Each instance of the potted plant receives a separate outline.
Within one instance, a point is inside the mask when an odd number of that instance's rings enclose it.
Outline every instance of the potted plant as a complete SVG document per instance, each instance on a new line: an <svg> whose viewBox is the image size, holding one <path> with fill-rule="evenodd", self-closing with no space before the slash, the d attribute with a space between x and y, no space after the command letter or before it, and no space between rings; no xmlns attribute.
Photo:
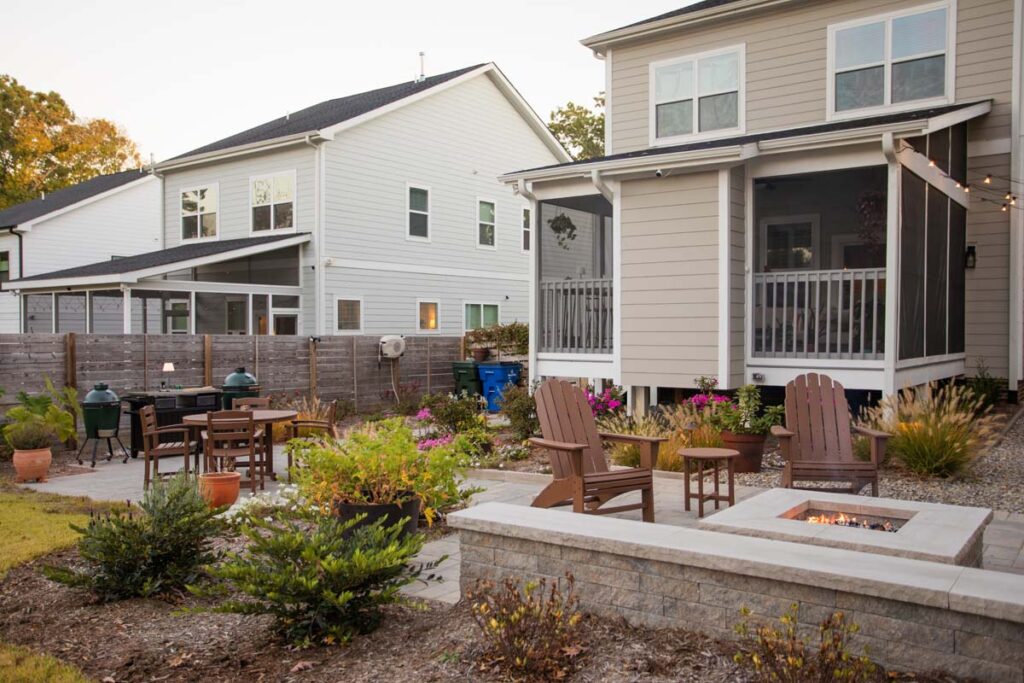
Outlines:
<svg viewBox="0 0 1024 683"><path fill-rule="evenodd" d="M464 499L458 484L463 465L460 446L453 443L421 451L412 430L400 417L373 423L348 433L344 438L313 441L294 440L288 444L296 463L293 473L300 498L327 514L332 514L344 520L362 517L356 528L384 517L386 525L393 525L405 519L404 533L412 533L417 528L421 512L430 525L438 512Z"/></svg>
<svg viewBox="0 0 1024 683"><path fill-rule="evenodd" d="M15 422L4 427L4 437L13 450L13 464L16 471L16 482L24 482L32 480L45 482L52 459L51 446L55 438L53 431L39 422Z"/></svg>
<svg viewBox="0 0 1024 683"><path fill-rule="evenodd" d="M714 413L714 418L720 431L724 447L738 451L742 456L736 463L736 472L760 472L761 464L766 438L772 426L780 424L785 409L781 406L773 406L762 409L760 393L756 385L745 385L737 390L736 402L721 405Z"/></svg>
<svg viewBox="0 0 1024 683"><path fill-rule="evenodd" d="M233 505L238 500L240 489L240 473L235 471L227 471L223 472L206 472L199 475L199 489L202 496L211 508L216 508Z"/></svg>

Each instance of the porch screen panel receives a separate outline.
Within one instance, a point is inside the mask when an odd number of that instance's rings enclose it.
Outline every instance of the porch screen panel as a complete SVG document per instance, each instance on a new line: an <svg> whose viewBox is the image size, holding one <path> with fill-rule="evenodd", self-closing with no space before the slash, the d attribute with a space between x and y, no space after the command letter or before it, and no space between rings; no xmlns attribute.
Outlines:
<svg viewBox="0 0 1024 683"><path fill-rule="evenodd" d="M90 304L90 332L96 334L122 334L124 330L124 296L120 290L108 290L104 291L92 291L89 298Z"/></svg>
<svg viewBox="0 0 1024 683"><path fill-rule="evenodd" d="M902 218L901 233L899 312L899 359L923 357L924 353L925 240L926 196L926 182L904 168L902 172L901 185Z"/></svg>
<svg viewBox="0 0 1024 683"><path fill-rule="evenodd" d="M946 328L948 257L947 253L949 216L948 206L951 200L945 195L932 187L928 187L926 253L926 325L925 356L946 355L947 332Z"/></svg>
<svg viewBox="0 0 1024 683"><path fill-rule="evenodd" d="M967 179L966 175L967 159L967 135L966 122L950 128L950 151L949 174L955 180L961 183L966 183Z"/></svg>
<svg viewBox="0 0 1024 683"><path fill-rule="evenodd" d="M950 171L950 132L948 128L937 131L929 135L928 155L931 160L935 162L936 167L947 173Z"/></svg>
<svg viewBox="0 0 1024 683"><path fill-rule="evenodd" d="M948 269L949 290L948 295L948 353L963 353L965 348L965 282L964 259L966 248L966 209L957 202L950 202Z"/></svg>
<svg viewBox="0 0 1024 683"><path fill-rule="evenodd" d="M23 328L25 333L53 333L53 294L46 294L31 294L22 296L23 312Z"/></svg>
<svg viewBox="0 0 1024 683"><path fill-rule="evenodd" d="M66 333L70 332L81 333L86 333L86 296L85 292L57 294L57 333Z"/></svg>

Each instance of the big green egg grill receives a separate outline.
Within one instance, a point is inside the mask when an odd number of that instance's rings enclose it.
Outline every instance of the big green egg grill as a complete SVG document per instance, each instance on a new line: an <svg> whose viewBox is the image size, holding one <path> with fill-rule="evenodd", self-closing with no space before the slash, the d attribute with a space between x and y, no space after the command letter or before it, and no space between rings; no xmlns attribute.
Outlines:
<svg viewBox="0 0 1024 683"><path fill-rule="evenodd" d="M128 458L128 453L119 437L119 430L121 414L121 402L116 393L112 391L106 383L97 383L86 395L81 403L85 438L77 456L78 463L83 464L82 455L89 441L93 442L91 466L95 467L99 442L105 439L108 449L107 461L111 460L113 456L112 440L116 440L124 454L124 463Z"/></svg>

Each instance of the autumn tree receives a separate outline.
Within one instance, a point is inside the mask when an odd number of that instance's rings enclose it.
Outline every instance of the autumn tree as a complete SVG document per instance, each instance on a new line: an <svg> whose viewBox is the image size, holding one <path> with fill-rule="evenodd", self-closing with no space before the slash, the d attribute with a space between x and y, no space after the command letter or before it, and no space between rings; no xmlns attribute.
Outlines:
<svg viewBox="0 0 1024 683"><path fill-rule="evenodd" d="M77 116L57 92L33 92L8 75L0 74L0 209L39 197L43 193L52 191L87 180L97 175L115 172L139 165L140 159L136 146L116 124L106 119L84 119Z"/></svg>
<svg viewBox="0 0 1024 683"><path fill-rule="evenodd" d="M571 101L551 113L549 127L551 131L576 160L604 156L605 118L603 111L605 103L604 93L594 97L594 108L591 109Z"/></svg>

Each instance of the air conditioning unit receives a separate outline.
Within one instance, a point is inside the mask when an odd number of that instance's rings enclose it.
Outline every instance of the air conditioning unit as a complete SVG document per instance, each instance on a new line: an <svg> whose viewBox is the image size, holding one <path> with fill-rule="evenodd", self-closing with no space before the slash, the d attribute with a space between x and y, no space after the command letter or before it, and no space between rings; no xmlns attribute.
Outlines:
<svg viewBox="0 0 1024 683"><path fill-rule="evenodd" d="M381 337L379 344L379 353L381 357L390 358L396 358L400 357L404 354L406 347L406 343L404 337L400 335L388 335Z"/></svg>

